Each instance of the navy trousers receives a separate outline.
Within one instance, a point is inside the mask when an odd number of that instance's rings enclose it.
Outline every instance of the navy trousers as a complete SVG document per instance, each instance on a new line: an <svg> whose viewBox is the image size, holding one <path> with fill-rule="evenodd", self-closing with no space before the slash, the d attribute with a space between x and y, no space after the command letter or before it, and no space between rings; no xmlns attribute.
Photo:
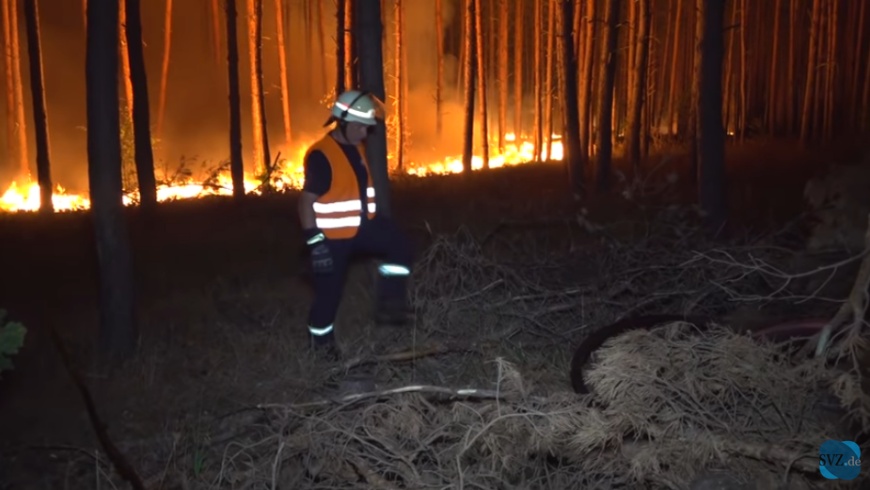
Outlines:
<svg viewBox="0 0 870 490"><path fill-rule="evenodd" d="M381 259L382 263L379 270L376 294L380 304L393 302L405 305L406 300L407 278L410 273L413 255L408 239L391 219L376 217L371 220L364 219L355 238L327 241L333 260L333 272L329 274L313 274L314 299L309 312L309 331L313 336L331 339L333 335L333 326L342 296L347 271L351 261L354 257L365 256Z"/></svg>

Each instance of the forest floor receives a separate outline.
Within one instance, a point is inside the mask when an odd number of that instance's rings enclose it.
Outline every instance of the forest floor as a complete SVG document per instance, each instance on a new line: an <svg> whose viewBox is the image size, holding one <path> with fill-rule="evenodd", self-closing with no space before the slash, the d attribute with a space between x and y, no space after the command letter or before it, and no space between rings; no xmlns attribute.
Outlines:
<svg viewBox="0 0 870 490"><path fill-rule="evenodd" d="M96 441L81 400L50 341L47 324L60 331L86 379L112 438L151 484L166 483L166 488L224 487L231 466L238 476L261 464L238 455L254 449L234 446L235 426L261 424L256 405L300 403L321 397L335 386L342 369L310 358L304 321L311 292L302 277L303 259L295 210L295 193L253 199L241 207L219 198L165 203L154 221L146 223L130 210L141 340L137 357L107 377L91 373L87 360L97 334L96 260L89 217L81 212L44 217L20 214L0 216L0 272L0 307L30 328L23 350L13 358L16 367L0 378L0 489L91 488L112 471ZM712 248L707 240L692 231L667 243L655 237L691 228L696 219L686 209L697 197L687 178L684 156L652 157L643 170L658 168L645 189L661 186L657 193L625 199L625 185L616 181L613 191L576 204L568 191L562 165L554 164L526 165L463 176L398 179L393 184L393 213L413 241L422 266L412 293L427 315L414 329L373 329L370 275L358 263L349 276L337 326L345 356L361 358L435 345L434 355L407 362L376 362L365 367L381 387L414 384L490 388L502 369L492 361L500 356L517 365L530 383L569 393L568 368L573 346L591 329L619 317L625 310L671 312L696 299L681 295L642 303L640 289L567 316L501 307L502 312L483 315L486 288L515 281L540 284L509 294L511 302L546 291L602 286L596 280L638 257L625 255L644 248L649 263L674 251L660 247ZM804 183L836 160L858 159L851 149L802 151L791 142L753 142L728 150L728 197L734 232L728 242L745 244L775 235L777 246L801 248ZM281 478L307 488L313 485L310 463L306 475L282 473ZM651 277L643 285L645 295L674 281L666 276ZM700 312L721 315L735 307L718 300ZM455 353L465 341L477 345L475 353ZM841 276L836 291L848 291L850 280ZM836 309L831 304L812 307L826 315ZM670 172L680 176L675 184L665 185ZM649 225L669 212L665 225Z"/></svg>

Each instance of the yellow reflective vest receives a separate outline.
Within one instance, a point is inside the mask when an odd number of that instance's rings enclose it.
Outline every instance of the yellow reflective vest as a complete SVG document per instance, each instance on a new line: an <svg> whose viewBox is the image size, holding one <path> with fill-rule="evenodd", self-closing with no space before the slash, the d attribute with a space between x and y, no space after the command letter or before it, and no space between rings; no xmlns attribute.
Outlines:
<svg viewBox="0 0 870 490"><path fill-rule="evenodd" d="M331 172L331 184L329 190L317 199L313 205L316 226L321 229L328 239L349 239L355 236L361 223L362 205L356 174L350 162L337 141L327 134L312 145L307 151L305 157L311 152L318 150L324 154L330 164ZM372 218L376 215L375 192L370 170L367 172L368 178L366 192L366 203L368 219ZM364 167L369 170L363 145L358 146Z"/></svg>

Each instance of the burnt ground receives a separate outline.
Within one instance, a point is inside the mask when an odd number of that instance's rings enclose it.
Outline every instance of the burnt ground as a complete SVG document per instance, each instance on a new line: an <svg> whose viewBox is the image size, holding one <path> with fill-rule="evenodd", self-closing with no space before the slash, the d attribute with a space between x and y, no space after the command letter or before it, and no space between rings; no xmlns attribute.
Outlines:
<svg viewBox="0 0 870 490"><path fill-rule="evenodd" d="M127 452L154 444L156 440L196 441L205 419L269 401L300 402L318 394L326 366L311 360L306 352L305 317L310 296L304 278L294 193L253 199L241 207L220 198L164 203L155 221L144 222L134 209L128 210L134 251L141 341L139 354L120 370L104 376L90 371L88 361L97 329L96 261L89 218L84 212L44 217L20 214L0 216L0 272L0 305L29 328L24 349L14 359L15 367L0 378L0 434L3 456L0 466L0 488L77 488L78 483L92 489L96 442L81 401L48 338L46 324L59 330L87 380L111 435ZM480 237L507 228L535 233L545 228L553 246L595 246L596 241L577 226L565 225L581 208L566 191L563 167L555 163L494 170L490 173L397 180L392 187L394 214L421 252L430 244L430 233L451 233L461 226ZM730 209L736 235L748 235L776 229L796 218L805 209L801 197L805 181L838 159L855 158L845 149L798 150L793 142L751 143L728 151ZM373 331L370 325L371 299L365 270L357 265L349 279L339 318L343 346L350 354L371 349L378 352L408 340L408 331ZM618 181L612 194L595 196L583 203L591 221L605 223L630 218L639 208L621 197ZM669 157L653 176L652 183L673 171L680 175L677 188L652 199L691 202L694 198L682 156ZM552 363L564 366L562 378L549 380L568 389L567 370L571 346L557 341L550 345ZM195 451L182 456L190 459L172 466L194 465ZM181 455L153 455L164 464ZM648 170L664 162L659 155L646 164ZM138 460L140 468L154 462Z"/></svg>

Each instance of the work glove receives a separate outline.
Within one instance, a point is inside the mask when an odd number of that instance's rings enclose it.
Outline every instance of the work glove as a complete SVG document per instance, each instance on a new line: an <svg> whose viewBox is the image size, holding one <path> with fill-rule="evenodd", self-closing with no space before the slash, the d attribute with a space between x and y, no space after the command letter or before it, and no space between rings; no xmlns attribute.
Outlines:
<svg viewBox="0 0 870 490"><path fill-rule="evenodd" d="M328 274L333 272L334 266L332 254L325 236L319 229L305 230L305 237L307 246L309 247L312 270L314 274Z"/></svg>

